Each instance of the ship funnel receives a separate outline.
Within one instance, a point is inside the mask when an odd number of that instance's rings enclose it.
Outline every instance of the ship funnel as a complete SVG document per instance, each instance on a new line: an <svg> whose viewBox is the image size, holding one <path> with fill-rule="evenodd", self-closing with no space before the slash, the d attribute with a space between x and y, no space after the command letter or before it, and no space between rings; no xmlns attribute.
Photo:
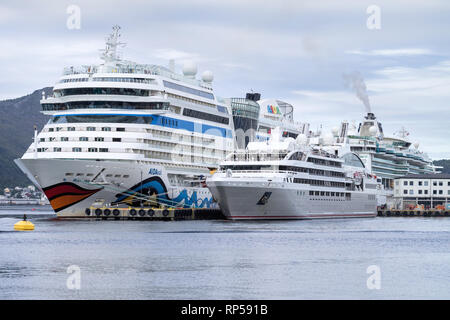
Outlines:
<svg viewBox="0 0 450 320"><path fill-rule="evenodd" d="M374 114L375 113L370 112L369 111L365 117L365 119L370 120L375 120L376 118Z"/></svg>
<svg viewBox="0 0 450 320"><path fill-rule="evenodd" d="M247 93L246 95L246 99L248 100L255 101L255 102L260 100L261 98L261 94L259 93Z"/></svg>

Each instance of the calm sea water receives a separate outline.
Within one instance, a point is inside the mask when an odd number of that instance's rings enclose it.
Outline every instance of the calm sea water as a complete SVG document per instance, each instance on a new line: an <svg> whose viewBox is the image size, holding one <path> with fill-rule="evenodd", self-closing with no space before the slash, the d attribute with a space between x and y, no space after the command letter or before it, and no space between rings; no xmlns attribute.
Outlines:
<svg viewBox="0 0 450 320"><path fill-rule="evenodd" d="M450 218L386 218L309 221L245 222L213 221L153 222L149 221L57 221L48 209L32 210L26 207L0 208L0 299L450 299ZM80 268L80 290L69 290L66 284L68 277L67 268L74 264ZM13 232L13 225L26 212L37 229L30 232ZM367 267L376 265L380 272L380 289L367 289Z"/></svg>

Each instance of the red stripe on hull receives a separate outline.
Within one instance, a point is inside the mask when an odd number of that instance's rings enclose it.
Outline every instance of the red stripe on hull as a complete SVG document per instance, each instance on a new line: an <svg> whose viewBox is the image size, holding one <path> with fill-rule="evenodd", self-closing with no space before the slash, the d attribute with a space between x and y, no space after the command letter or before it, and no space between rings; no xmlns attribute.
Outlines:
<svg viewBox="0 0 450 320"><path fill-rule="evenodd" d="M59 196L60 195L66 194L79 195L85 195L92 194L100 190L101 189L97 189L91 190L85 189L73 184L61 184L49 187L48 187L44 189L44 192L48 199L52 199Z"/></svg>
<svg viewBox="0 0 450 320"><path fill-rule="evenodd" d="M234 219L311 219L316 218L314 219L321 218L336 218L343 217L341 218L356 217L376 217L376 213L372 213L374 214L328 214L314 215L292 216L230 216L227 218Z"/></svg>

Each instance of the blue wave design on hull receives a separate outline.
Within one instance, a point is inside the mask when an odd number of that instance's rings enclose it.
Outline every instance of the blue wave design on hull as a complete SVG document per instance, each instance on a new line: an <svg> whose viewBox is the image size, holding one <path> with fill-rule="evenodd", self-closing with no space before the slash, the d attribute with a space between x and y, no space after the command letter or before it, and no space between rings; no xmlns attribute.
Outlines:
<svg viewBox="0 0 450 320"><path fill-rule="evenodd" d="M168 197L167 193L167 189L164 183L161 178L156 176L147 179L135 185L123 193L116 195L116 199L113 204L121 202L137 193L146 194L157 194L157 201L161 204L172 206L177 206L182 203L183 208L210 208L214 202L213 198L208 198L198 199L197 194L195 190L189 198L188 192L186 189L182 190L176 197L172 199Z"/></svg>
<svg viewBox="0 0 450 320"><path fill-rule="evenodd" d="M211 198L197 199L197 192L195 191L193 192L191 197L190 198L186 189L185 189L180 192L180 193L176 198L172 199L173 202L178 203L184 201L184 208L191 208L194 204L194 208L210 208L213 201L212 196ZM200 201L200 204L197 203Z"/></svg>

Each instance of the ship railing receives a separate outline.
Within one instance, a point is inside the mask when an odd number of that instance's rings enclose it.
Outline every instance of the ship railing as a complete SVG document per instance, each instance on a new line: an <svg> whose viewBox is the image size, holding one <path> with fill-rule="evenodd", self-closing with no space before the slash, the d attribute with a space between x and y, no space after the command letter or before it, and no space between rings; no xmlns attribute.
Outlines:
<svg viewBox="0 0 450 320"><path fill-rule="evenodd" d="M70 67L65 67L63 70L63 75L83 74L92 73L96 73L98 70L97 66L78 66L76 67L72 66Z"/></svg>
<svg viewBox="0 0 450 320"><path fill-rule="evenodd" d="M321 150L313 150L312 149L311 154L324 157L331 158L339 158L335 155Z"/></svg>
<svg viewBox="0 0 450 320"><path fill-rule="evenodd" d="M355 142L353 141L350 143L353 145L359 145L366 146L375 147L376 145L375 141L369 140L359 140Z"/></svg>
<svg viewBox="0 0 450 320"><path fill-rule="evenodd" d="M371 141L375 142L376 140L376 138L371 136L367 136L351 135L346 136L350 139L355 139L359 140L361 139L369 141Z"/></svg>
<svg viewBox="0 0 450 320"><path fill-rule="evenodd" d="M286 158L287 152L273 152L269 153L265 152L237 152L230 154L224 161L228 162L235 161L263 161L282 160Z"/></svg>
<svg viewBox="0 0 450 320"><path fill-rule="evenodd" d="M258 170L254 169L256 170L232 170L232 176L235 177L235 174L245 174L264 173L269 173L274 174L272 173L287 174L294 174L298 172L293 171L279 170L275 169L271 170ZM227 173L228 168L223 170L218 170L217 173Z"/></svg>
<svg viewBox="0 0 450 320"><path fill-rule="evenodd" d="M121 62L113 66L98 65L84 66L76 66L67 67L63 69L63 75L83 74L100 72L113 73L132 74L136 74L157 75L162 76L176 80L185 82L202 87L209 90L212 90L211 86L201 81L196 79L192 79L179 74L177 74L166 68L161 66L149 64L140 64L134 63L130 61L119 61Z"/></svg>

